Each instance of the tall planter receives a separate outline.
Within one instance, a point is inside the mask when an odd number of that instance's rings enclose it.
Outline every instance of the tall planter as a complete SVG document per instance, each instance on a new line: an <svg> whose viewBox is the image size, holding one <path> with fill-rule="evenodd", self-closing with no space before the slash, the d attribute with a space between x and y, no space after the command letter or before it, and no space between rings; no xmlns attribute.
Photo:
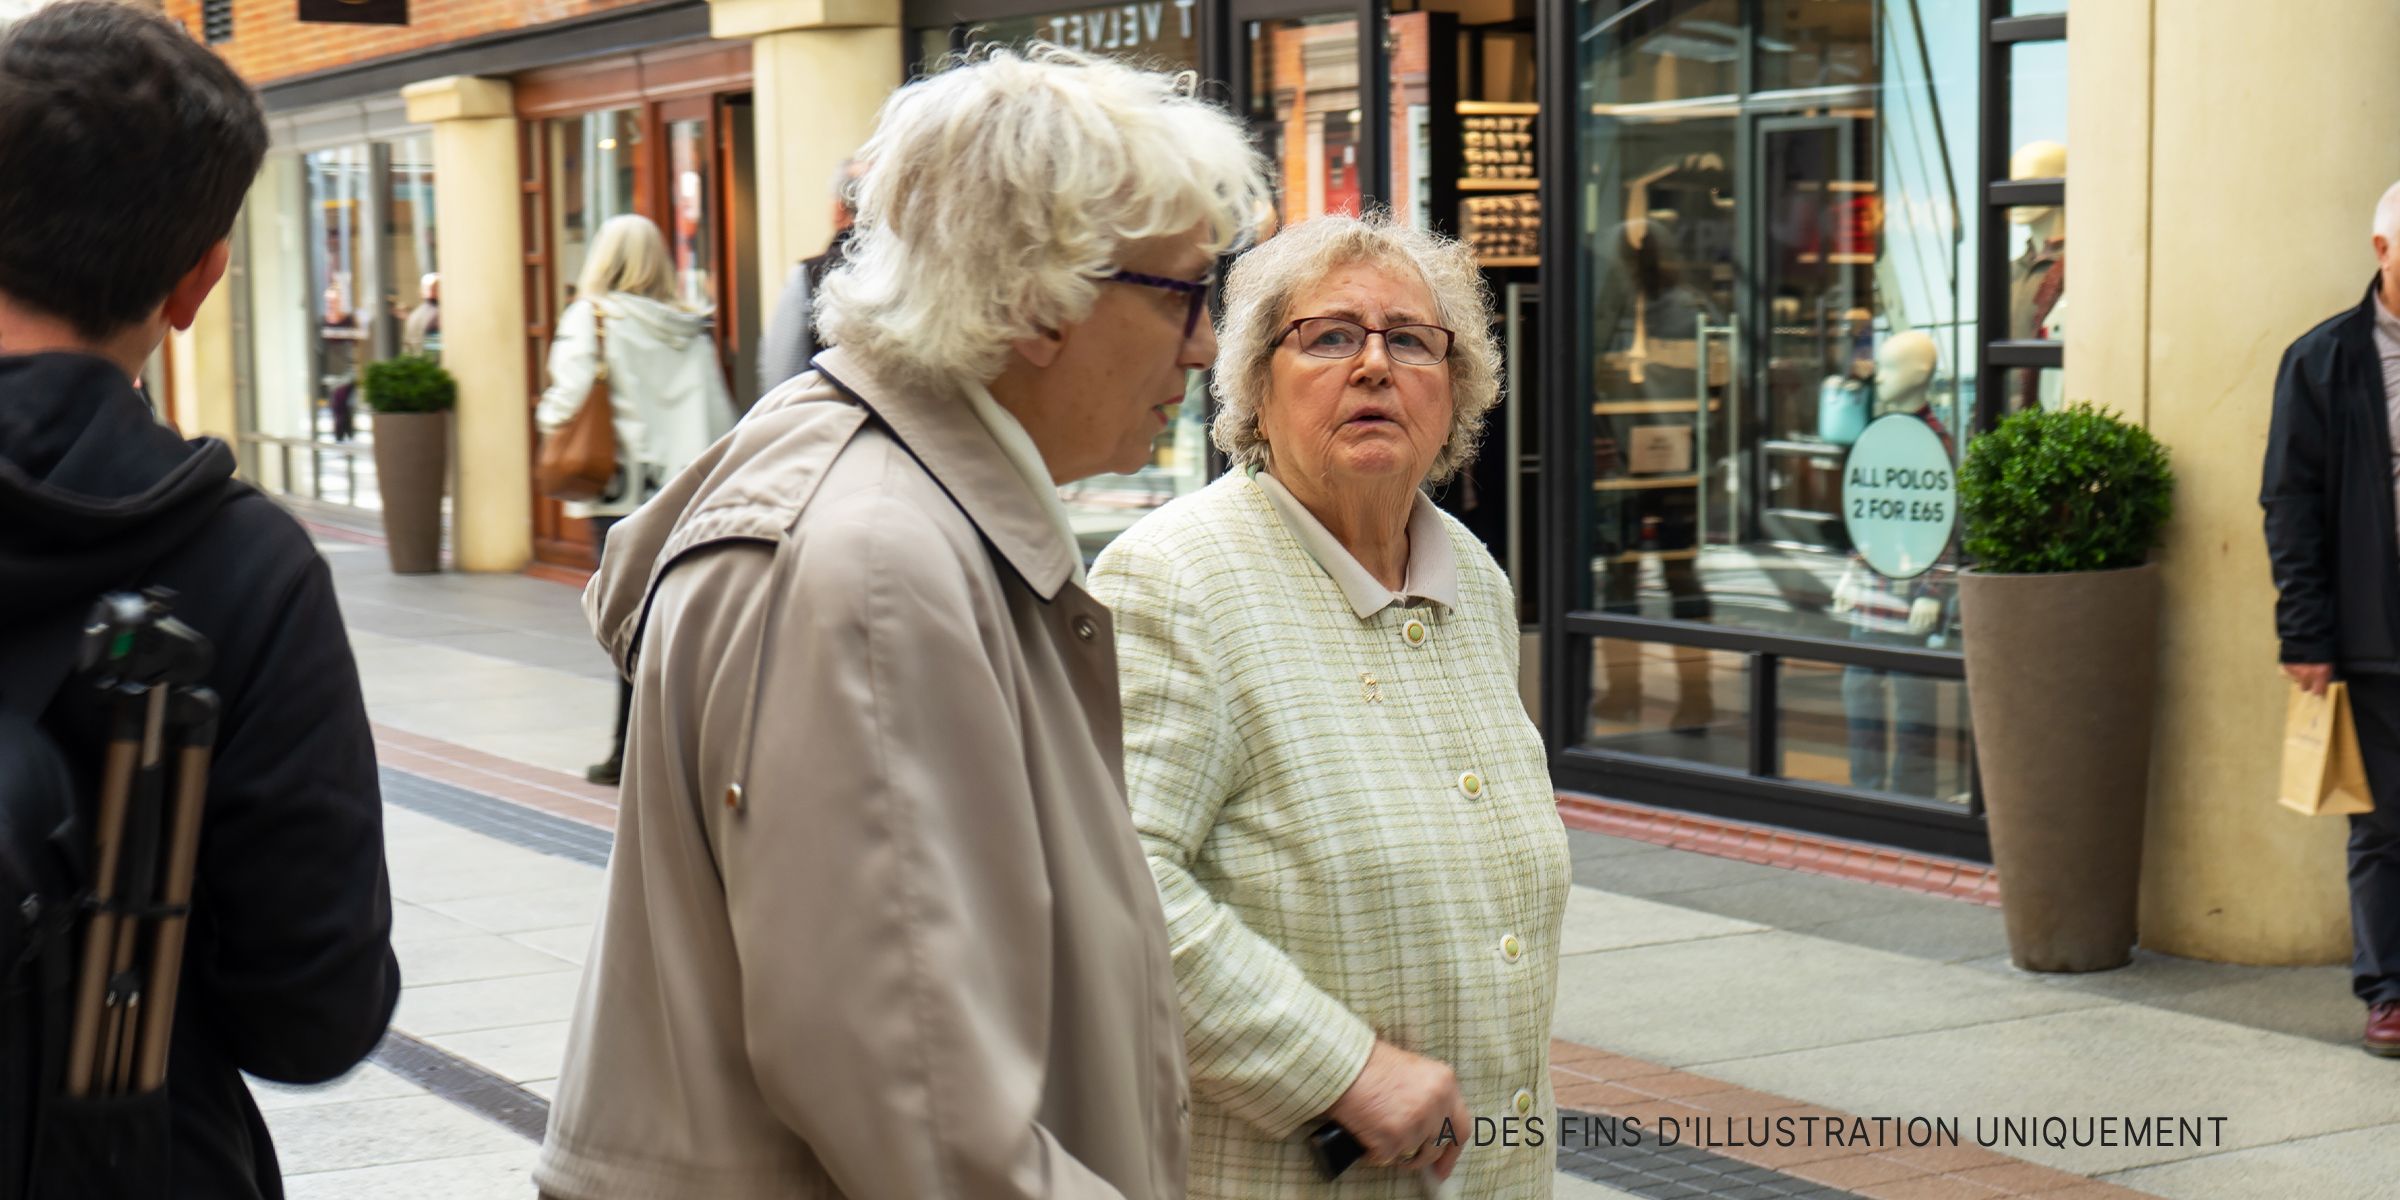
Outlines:
<svg viewBox="0 0 2400 1200"><path fill-rule="evenodd" d="M378 412L373 417L374 454L383 504L385 533L391 569L396 574L434 573L440 571L441 505L446 467L449 421L448 412Z"/></svg>
<svg viewBox="0 0 2400 1200"><path fill-rule="evenodd" d="M1961 575L1959 592L1968 684L1987 819L2013 961L2023 969L2066 972L2102 970L2127 964L2134 948L2156 671L2159 572L2146 561L2172 511L2174 479L2166 449L2144 429L2097 407L2079 403L2053 411L2021 410L1971 442L1958 474L1962 545L1979 567Z"/></svg>
<svg viewBox="0 0 2400 1200"><path fill-rule="evenodd" d="M2032 574L1962 573L1960 593L1966 672L1988 825L2013 961L2023 969L2050 972L2100 971L2128 964L2134 944L2158 650L2159 568L2149 564L2118 569Z"/></svg>

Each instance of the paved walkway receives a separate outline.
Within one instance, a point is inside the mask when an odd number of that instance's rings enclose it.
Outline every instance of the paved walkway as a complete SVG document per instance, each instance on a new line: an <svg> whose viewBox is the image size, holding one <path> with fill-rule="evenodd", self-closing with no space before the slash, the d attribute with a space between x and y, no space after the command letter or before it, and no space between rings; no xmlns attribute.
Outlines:
<svg viewBox="0 0 2400 1200"><path fill-rule="evenodd" d="M1998 910L1976 904L1572 830L1577 885L1569 908L1555 1051L1561 1108L1576 1114L1558 1188L1562 1198L1730 1196L2097 1200L2146 1194L2181 1199L2376 1196L2400 1173L2400 1064L2369 1059L2354 1047L2360 1015L2341 969L2241 969L2145 954L2129 969L2084 977L2030 976L2008 966ZM317 1089L257 1085L295 1197L527 1197L535 1145L520 1132L554 1081L603 873L612 796L580 781L580 768L604 751L614 675L584 630L573 588L525 577L391 577L378 548L326 538L383 753L397 945L406 982L392 1043L344 1080ZM1954 1128L1959 1145L1910 1145ZM2029 1134L1986 1149L1975 1143L1983 1136Z"/></svg>

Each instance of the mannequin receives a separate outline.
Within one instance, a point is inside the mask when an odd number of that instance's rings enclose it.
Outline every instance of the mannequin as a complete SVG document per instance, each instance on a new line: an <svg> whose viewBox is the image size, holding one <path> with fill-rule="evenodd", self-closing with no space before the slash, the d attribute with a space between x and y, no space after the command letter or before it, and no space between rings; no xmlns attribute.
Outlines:
<svg viewBox="0 0 2400 1200"><path fill-rule="evenodd" d="M2009 209L2009 223L2026 228L2028 239L2024 253L2010 263L2009 338L2020 340L2056 340L2062 337L2065 314L2064 208L2059 206L2019 206ZM2011 180L2063 178L2066 172L2066 147L2053 141L2032 141L2019 148L2010 159ZM2038 405L2048 410L2059 406L2061 381L2057 372L2026 370L2015 373L2006 391L2012 410Z"/></svg>
<svg viewBox="0 0 2400 1200"><path fill-rule="evenodd" d="M1879 417L1895 413L1919 413L1930 404L1930 385L1939 362L1938 345L1931 336L1920 330L1908 330L1889 337L1877 352L1875 381L1876 397L1874 416Z"/></svg>

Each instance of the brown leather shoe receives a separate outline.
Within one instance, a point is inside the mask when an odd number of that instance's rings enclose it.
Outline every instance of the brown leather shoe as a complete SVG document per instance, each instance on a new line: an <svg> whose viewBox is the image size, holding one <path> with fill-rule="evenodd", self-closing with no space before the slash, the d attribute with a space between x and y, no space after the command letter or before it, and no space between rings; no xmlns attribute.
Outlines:
<svg viewBox="0 0 2400 1200"><path fill-rule="evenodd" d="M2370 1005L2363 1044L2368 1053L2384 1057L2400 1057L2400 1001L2389 1001Z"/></svg>

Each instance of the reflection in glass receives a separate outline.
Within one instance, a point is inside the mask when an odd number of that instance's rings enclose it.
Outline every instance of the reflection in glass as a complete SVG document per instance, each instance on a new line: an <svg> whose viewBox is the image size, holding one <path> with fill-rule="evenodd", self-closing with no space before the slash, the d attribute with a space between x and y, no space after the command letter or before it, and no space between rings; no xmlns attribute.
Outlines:
<svg viewBox="0 0 2400 1200"><path fill-rule="evenodd" d="M1786 658L1778 686L1780 774L1786 778L1873 790L1966 806L1970 803L1972 756L1965 689L1963 681L1849 665Z"/></svg>
<svg viewBox="0 0 2400 1200"><path fill-rule="evenodd" d="M312 409L309 437L348 441L356 434L359 405L355 403L359 367L372 358L371 338L375 312L370 204L372 146L356 145L309 153L305 158L308 246L308 283L311 306Z"/></svg>
<svg viewBox="0 0 2400 1200"><path fill-rule="evenodd" d="M672 214L668 238L679 300L695 311L707 312L715 307L714 266L714 232L711 217L714 173L706 135L707 122L698 119L671 122L667 126Z"/></svg>
<svg viewBox="0 0 2400 1200"><path fill-rule="evenodd" d="M389 144L388 187L390 213L385 225L385 257L390 266L388 310L400 329L400 350L404 353L428 353L438 357L441 347L436 275L438 271L433 163L430 137L419 136L397 140Z"/></svg>
<svg viewBox="0 0 2400 1200"><path fill-rule="evenodd" d="M1038 41L1109 57L1125 59L1150 68L1173 71L1198 69L1196 0L1148 0L1140 3L1095 9L1075 8L981 21L964 31L967 48L996 44L1020 47ZM948 52L951 44L948 29L931 29L920 34L920 67L931 71Z"/></svg>
<svg viewBox="0 0 2400 1200"><path fill-rule="evenodd" d="M1252 83L1246 107L1254 136L1269 159L1280 225L1331 213L1358 216L1363 201L1358 158L1361 122L1357 22L1349 13L1248 23Z"/></svg>
<svg viewBox="0 0 2400 1200"><path fill-rule="evenodd" d="M576 298L575 290L591 240L606 219L635 212L641 162L639 110L629 108L549 120L547 137L552 187L552 244L556 260L550 273L555 291L552 312L562 312Z"/></svg>
<svg viewBox="0 0 2400 1200"><path fill-rule="evenodd" d="M1748 656L1739 653L1624 639L1594 638L1591 643L1591 705L1582 747L1702 763L1739 771L1747 768L1750 738L1746 680Z"/></svg>
<svg viewBox="0 0 2400 1200"><path fill-rule="evenodd" d="M1915 581L1844 582L1866 568L1853 552L1840 500L1849 448L1870 421L1897 413L1931 424L1952 456L1973 395L1974 263L1964 201L1974 186L1980 6L1972 0L1833 0L1753 6L1718 0L1673 5L1597 0L1579 8L1578 202L1581 401L1576 406L1588 450L1567 460L1583 476L1580 532L1588 563L1578 608L1848 639L1864 618L1840 597L1921 586ZM1947 619L1936 628L1890 634L1917 648L1958 646Z"/></svg>

